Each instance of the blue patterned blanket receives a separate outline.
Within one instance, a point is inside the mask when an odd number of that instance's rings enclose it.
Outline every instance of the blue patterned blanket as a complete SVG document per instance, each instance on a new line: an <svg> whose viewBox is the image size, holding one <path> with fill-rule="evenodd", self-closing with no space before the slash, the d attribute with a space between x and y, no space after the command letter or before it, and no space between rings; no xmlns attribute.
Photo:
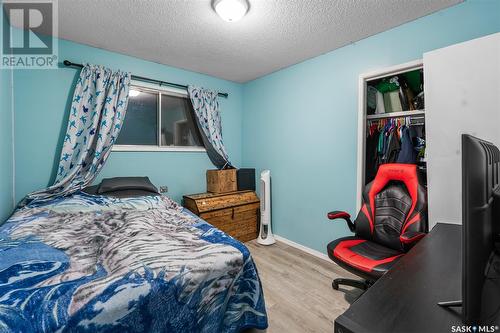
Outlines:
<svg viewBox="0 0 500 333"><path fill-rule="evenodd" d="M261 283L249 251L245 246L187 211L166 197L144 197L128 199L116 199L79 193L68 198L56 199L39 207L26 207L16 212L0 229L0 332L236 332L250 327L267 328L267 318Z"/></svg>

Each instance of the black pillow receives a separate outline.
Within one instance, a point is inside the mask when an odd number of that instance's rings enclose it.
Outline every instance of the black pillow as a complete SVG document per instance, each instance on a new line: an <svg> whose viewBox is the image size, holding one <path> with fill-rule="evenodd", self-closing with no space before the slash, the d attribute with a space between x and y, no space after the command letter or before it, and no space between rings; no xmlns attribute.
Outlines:
<svg viewBox="0 0 500 333"><path fill-rule="evenodd" d="M113 178L103 179L101 183L97 192L98 194L102 194L110 192L114 192L128 190L137 190L149 192L154 193L158 193L158 189L152 184L148 177L115 177Z"/></svg>
<svg viewBox="0 0 500 333"><path fill-rule="evenodd" d="M100 194L100 195L109 197L122 198L134 198L146 196L158 196L161 194L148 191L140 190L121 190L119 191L108 192L104 193Z"/></svg>
<svg viewBox="0 0 500 333"><path fill-rule="evenodd" d="M112 192L108 192L100 194L98 194L99 185L92 185L94 186L89 186L82 189L82 192L92 195L101 195L110 197L125 198L132 198L144 196L156 196L160 195L159 193L149 192L151 191L137 190L124 190Z"/></svg>

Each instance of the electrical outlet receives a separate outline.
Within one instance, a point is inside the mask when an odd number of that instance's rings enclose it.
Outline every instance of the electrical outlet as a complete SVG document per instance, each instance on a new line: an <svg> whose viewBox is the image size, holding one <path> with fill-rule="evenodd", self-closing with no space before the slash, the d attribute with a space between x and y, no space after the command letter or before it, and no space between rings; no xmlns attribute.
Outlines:
<svg viewBox="0 0 500 333"><path fill-rule="evenodd" d="M168 191L168 186L160 186L160 193L167 193Z"/></svg>

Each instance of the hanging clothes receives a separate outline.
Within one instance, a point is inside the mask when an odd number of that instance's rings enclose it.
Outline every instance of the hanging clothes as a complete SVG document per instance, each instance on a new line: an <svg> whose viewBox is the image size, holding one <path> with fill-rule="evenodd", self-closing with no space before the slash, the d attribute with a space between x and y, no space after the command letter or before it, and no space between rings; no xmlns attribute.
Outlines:
<svg viewBox="0 0 500 333"><path fill-rule="evenodd" d="M374 179L380 165L387 163L396 163L417 164L423 157L425 150L425 128L421 121L415 126L413 117L396 117L394 118L386 118L375 120L369 120L368 124L365 151L365 180L367 184Z"/></svg>
<svg viewBox="0 0 500 333"><path fill-rule="evenodd" d="M365 152L365 167L366 173L365 178L370 181L374 179L376 175L379 166L378 157L379 132L378 128L372 128L368 136L366 141Z"/></svg>
<svg viewBox="0 0 500 333"><path fill-rule="evenodd" d="M386 150L385 159L385 163L395 163L398 157L400 150L401 147L399 139L397 133L397 131L394 127L389 134L388 144Z"/></svg>
<svg viewBox="0 0 500 333"><path fill-rule="evenodd" d="M401 145L401 150L397 160L397 163L401 163L414 164L416 163L417 155L412 140L410 136L410 131L406 126L402 128Z"/></svg>

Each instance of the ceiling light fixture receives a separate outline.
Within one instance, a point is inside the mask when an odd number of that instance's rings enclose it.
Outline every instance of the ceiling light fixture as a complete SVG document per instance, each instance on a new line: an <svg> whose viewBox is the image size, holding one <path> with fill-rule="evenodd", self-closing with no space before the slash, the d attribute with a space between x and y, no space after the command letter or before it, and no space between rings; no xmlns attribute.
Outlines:
<svg viewBox="0 0 500 333"><path fill-rule="evenodd" d="M238 21L245 16L249 8L248 0L214 0L214 8L217 14L224 20L228 22L234 22Z"/></svg>
<svg viewBox="0 0 500 333"><path fill-rule="evenodd" d="M132 97L138 97L136 96L140 95L141 92L137 90L131 89L129 92L129 96Z"/></svg>

